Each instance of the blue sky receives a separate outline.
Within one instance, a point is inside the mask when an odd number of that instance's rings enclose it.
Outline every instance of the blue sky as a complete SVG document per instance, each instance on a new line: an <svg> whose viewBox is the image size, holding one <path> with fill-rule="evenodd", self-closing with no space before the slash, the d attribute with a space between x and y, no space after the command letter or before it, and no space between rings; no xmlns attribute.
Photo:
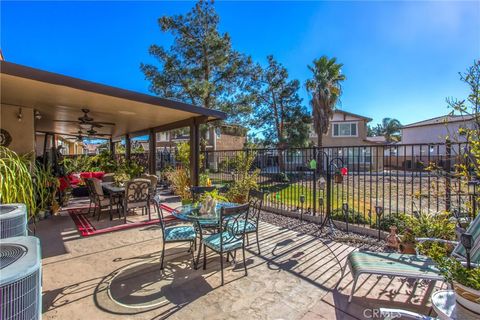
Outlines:
<svg viewBox="0 0 480 320"><path fill-rule="evenodd" d="M376 123L384 117L395 117L405 124L448 113L444 99L448 96L464 97L468 91L458 79L458 72L466 69L476 58L480 58L480 2L272 2L227 2L217 1L216 6L221 18L221 30L229 32L235 49L251 55L255 60L264 63L267 55L272 54L288 68L291 77L304 81L311 75L306 67L313 59L323 55L334 56L344 64L343 72L347 77L340 107L345 110L371 117ZM158 16L185 13L193 6L194 2L62 2L58 3L38 2L1 2L1 46L6 60L97 82L148 93L148 84L139 69L140 62L155 62L147 53L150 44L169 45L172 38L160 32L157 22ZM308 106L308 94L303 86L300 93Z"/></svg>

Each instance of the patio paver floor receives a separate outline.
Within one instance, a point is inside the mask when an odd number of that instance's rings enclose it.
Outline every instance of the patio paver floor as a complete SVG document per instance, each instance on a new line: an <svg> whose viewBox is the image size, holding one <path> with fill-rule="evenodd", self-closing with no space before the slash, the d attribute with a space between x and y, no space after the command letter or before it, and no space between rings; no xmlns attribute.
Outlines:
<svg viewBox="0 0 480 320"><path fill-rule="evenodd" d="M253 236L247 252L248 276L244 276L241 252L237 253L238 264L225 263L225 286L220 287L220 269L219 256L209 252L207 270L193 270L187 244L167 244L165 271L159 271L161 242L159 226L151 226L121 231L85 238L80 237L70 217L62 215L39 222L36 233L42 241L43 259L43 310L45 319L162 319L168 317L174 319L366 319L370 313L363 310L377 308L383 306L404 308L429 314L427 286L421 282L415 290L411 283L400 278L377 277L373 276L362 278L351 304L346 303L352 281L349 271L341 280L341 269L344 265L344 259L353 248L334 241L327 241L265 223L261 224L261 255L257 255L256 245Z"/></svg>

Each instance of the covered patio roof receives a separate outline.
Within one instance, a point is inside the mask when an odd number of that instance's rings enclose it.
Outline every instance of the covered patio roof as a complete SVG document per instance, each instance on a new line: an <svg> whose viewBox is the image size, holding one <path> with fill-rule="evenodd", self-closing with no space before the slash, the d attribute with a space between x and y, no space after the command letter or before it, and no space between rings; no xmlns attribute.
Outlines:
<svg viewBox="0 0 480 320"><path fill-rule="evenodd" d="M219 119L225 119L227 115L222 112L132 91L122 89L33 68L9 62L1 61L1 103L7 105L32 108L39 111L42 117L35 122L37 131L68 135L76 133L79 129L79 122L57 122L63 120L75 121L83 115L82 109L86 108L90 110L89 116L98 122L111 122L116 125L111 126L107 125L97 129L98 134L108 134L114 139L127 135L133 136L146 134L150 131L159 131L177 128Z"/></svg>

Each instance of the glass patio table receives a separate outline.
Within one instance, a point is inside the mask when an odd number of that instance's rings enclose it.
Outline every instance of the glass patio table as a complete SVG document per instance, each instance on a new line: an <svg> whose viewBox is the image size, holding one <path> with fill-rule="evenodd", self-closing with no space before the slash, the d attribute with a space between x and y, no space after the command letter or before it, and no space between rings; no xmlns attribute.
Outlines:
<svg viewBox="0 0 480 320"><path fill-rule="evenodd" d="M221 208L226 207L232 207L240 205L236 203L226 202L218 202L215 209L215 214L203 214L199 212L202 207L202 203L187 204L176 208L171 213L177 218L185 221L198 222L203 225L218 225L220 217Z"/></svg>
<svg viewBox="0 0 480 320"><path fill-rule="evenodd" d="M216 206L214 214L203 214L199 212L203 204L198 203L183 205L174 209L172 212L172 215L181 220L193 222L199 232L199 239L200 237L199 245L196 262L195 264L197 268L201 252L201 249L203 234L202 230L208 229L212 230L213 229L218 230L220 222L220 213L222 208L227 207L232 207L240 205L236 203L226 202L219 202Z"/></svg>

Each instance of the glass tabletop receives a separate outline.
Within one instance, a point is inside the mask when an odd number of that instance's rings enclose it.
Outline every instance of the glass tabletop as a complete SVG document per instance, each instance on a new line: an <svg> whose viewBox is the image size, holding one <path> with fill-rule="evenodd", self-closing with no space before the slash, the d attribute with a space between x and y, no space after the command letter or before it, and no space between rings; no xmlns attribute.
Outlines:
<svg viewBox="0 0 480 320"><path fill-rule="evenodd" d="M199 211L202 207L202 203L198 203L183 205L174 209L172 213L174 216L182 220L191 221L218 221L220 218L220 212L222 207L232 207L240 205L236 203L224 202L218 202L215 209L215 214L203 214Z"/></svg>

